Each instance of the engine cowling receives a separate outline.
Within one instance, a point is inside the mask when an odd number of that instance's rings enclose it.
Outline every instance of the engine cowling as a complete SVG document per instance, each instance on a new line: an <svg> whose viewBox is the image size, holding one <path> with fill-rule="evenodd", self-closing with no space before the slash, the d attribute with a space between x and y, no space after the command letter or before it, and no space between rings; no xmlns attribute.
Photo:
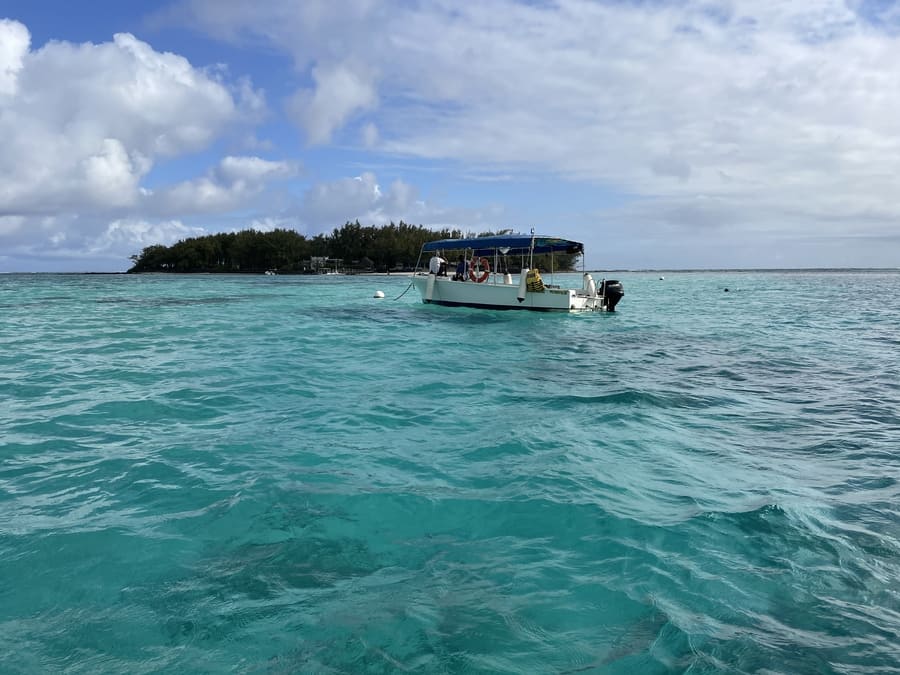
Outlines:
<svg viewBox="0 0 900 675"><path fill-rule="evenodd" d="M603 305L607 311L614 311L616 306L624 295L624 289L622 284L617 280L604 280L601 284L597 292L603 299Z"/></svg>

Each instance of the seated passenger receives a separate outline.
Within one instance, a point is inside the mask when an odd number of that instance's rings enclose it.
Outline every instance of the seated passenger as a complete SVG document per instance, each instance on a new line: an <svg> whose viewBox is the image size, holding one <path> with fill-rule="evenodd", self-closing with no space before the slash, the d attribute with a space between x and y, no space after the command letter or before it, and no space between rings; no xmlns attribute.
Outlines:
<svg viewBox="0 0 900 675"><path fill-rule="evenodd" d="M465 258L463 255L459 255L455 273L452 280L465 281L467 277L467 266Z"/></svg>
<svg viewBox="0 0 900 675"><path fill-rule="evenodd" d="M446 260L436 251L429 262L429 273L438 276L446 276Z"/></svg>
<svg viewBox="0 0 900 675"><path fill-rule="evenodd" d="M530 292L544 292L545 286L537 268L528 270L526 278L526 289Z"/></svg>

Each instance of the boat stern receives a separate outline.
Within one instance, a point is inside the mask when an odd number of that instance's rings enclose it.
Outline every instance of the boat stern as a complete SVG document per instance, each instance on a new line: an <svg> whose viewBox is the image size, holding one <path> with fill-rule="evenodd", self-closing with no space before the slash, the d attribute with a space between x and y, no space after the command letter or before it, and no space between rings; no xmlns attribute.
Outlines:
<svg viewBox="0 0 900 675"><path fill-rule="evenodd" d="M602 299L602 303L606 311L614 312L616 306L625 294L623 286L618 280L604 280L598 292Z"/></svg>

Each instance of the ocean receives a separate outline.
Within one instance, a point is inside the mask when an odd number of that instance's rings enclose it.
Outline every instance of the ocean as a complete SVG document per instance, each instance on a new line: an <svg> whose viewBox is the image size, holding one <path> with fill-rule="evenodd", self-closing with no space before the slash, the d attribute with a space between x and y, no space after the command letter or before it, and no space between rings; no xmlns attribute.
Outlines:
<svg viewBox="0 0 900 675"><path fill-rule="evenodd" d="M570 315L425 306L404 276L2 275L0 284L0 673L900 673L900 271L616 273L627 293L615 314Z"/></svg>

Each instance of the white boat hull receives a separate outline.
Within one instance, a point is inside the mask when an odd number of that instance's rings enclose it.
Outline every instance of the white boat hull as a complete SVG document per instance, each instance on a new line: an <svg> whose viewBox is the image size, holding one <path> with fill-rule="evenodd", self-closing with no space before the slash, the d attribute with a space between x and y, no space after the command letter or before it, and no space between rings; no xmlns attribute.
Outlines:
<svg viewBox="0 0 900 675"><path fill-rule="evenodd" d="M413 283L425 303L453 306L461 306L488 309L573 312L596 311L605 311L601 297L584 289L569 289L546 286L542 292L523 291L524 298L519 300L519 283L501 283L495 283L491 280L481 283L469 281L455 281L448 277L436 277L430 274L418 274L413 277Z"/></svg>

